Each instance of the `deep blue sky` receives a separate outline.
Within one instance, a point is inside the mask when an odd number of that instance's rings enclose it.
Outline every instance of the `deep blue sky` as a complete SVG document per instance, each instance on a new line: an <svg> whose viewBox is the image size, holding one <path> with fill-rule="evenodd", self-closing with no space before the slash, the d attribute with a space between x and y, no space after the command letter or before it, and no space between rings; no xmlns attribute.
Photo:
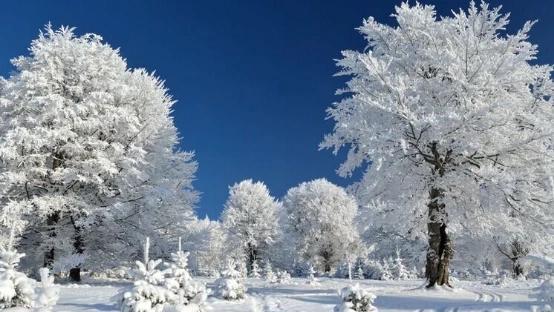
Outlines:
<svg viewBox="0 0 554 312"><path fill-rule="evenodd" d="M339 58L342 49L362 49L365 43L354 28L360 25L363 17L375 16L380 22L392 23L390 16L397 1L320 0L182 1L11 1L2 3L0 13L0 74L7 75L12 69L9 59L26 53L31 40L36 37L40 28L50 21L55 26L66 25L75 26L79 34L93 32L102 35L113 47L119 47L130 66L154 70L165 80L170 92L178 102L175 107L175 121L182 137L182 149L195 151L200 166L195 187L203 194L198 209L199 216L218 217L226 198L229 185L246 178L265 181L274 196L281 197L287 189L303 181L323 177L341 185L348 185L351 181L337 177L335 170L344 157L334 157L330 151L318 151L318 145L324 134L332 130L332 122L325 120L325 108L338 99L333 93L345 81L332 76L336 70L333 59ZM540 19L531 35L531 41L540 45L540 63L554 63L554 45L551 38L554 25L554 1L526 0L508 1L491 1L493 5L504 4L504 10L512 12L512 26L521 26L527 19ZM420 1L421 3L435 3L440 14L445 16L452 9L467 7L468 1L438 1Z"/></svg>

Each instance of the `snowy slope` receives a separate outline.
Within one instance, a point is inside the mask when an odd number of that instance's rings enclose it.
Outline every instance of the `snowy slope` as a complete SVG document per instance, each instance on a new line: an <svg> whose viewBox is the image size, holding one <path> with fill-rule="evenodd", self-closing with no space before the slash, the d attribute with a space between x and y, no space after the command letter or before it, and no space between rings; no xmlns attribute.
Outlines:
<svg viewBox="0 0 554 312"><path fill-rule="evenodd" d="M486 285L476 282L459 282L454 290L437 289L433 290L426 290L419 287L424 281L382 281L364 280L359 283L372 289L377 296L376 305L380 311L443 311L447 312L482 311L530 311L539 305L527 296L538 283L534 282L517 282L504 287ZM318 312L331 311L338 300L337 290L347 285L349 281L340 279L325 279L317 286L308 285L304 279L293 279L293 285L272 285L260 280L247 280L248 292L248 298L239 302L228 302L212 298L208 299L215 312L235 312L239 311L266 312ZM119 283L97 283L90 285L70 285L62 286L60 300L53 311L79 312L84 311L118 311L115 297L119 291L129 288L131 284ZM213 280L205 280L210 285Z"/></svg>

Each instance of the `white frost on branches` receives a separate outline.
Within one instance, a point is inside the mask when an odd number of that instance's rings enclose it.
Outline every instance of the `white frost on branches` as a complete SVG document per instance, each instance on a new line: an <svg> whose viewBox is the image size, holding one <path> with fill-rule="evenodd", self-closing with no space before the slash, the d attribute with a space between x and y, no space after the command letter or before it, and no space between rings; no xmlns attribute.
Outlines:
<svg viewBox="0 0 554 312"><path fill-rule="evenodd" d="M275 240L277 233L277 211L281 205L271 196L267 187L263 182L254 182L249 179L233 185L229 190L229 198L225 204L225 208L222 215L222 224L229 234L227 238L230 247L235 248L240 252L235 256L242 257L248 261L248 271L252 270L253 261L264 256L267 258L268 248Z"/></svg>
<svg viewBox="0 0 554 312"><path fill-rule="evenodd" d="M178 151L179 137L170 115L174 102L160 79L142 69L129 69L117 50L105 43L100 36L93 34L76 36L73 28L63 27L55 31L48 25L31 44L29 55L12 59L16 71L7 79L0 79L0 192L2 200L0 207L0 235L7 233L1 226L16 225L18 233L26 233L20 244L28 255L54 252L54 258L79 254L89 254L90 265L100 264L109 260L125 259L137 250L132 248L145 234L154 238L174 236L193 215L192 208L198 197L191 184L197 167L192 153Z"/></svg>
<svg viewBox="0 0 554 312"><path fill-rule="evenodd" d="M229 259L227 263L227 268L221 272L221 277L215 281L216 292L216 296L226 300L237 300L245 298L246 288L243 283L242 276L241 272L236 268L237 264L233 259Z"/></svg>
<svg viewBox="0 0 554 312"><path fill-rule="evenodd" d="M345 87L337 92L345 97L327 111L329 118L335 121L334 131L325 137L320 148L331 148L336 154L343 146L349 150L346 160L338 169L341 176L350 176L356 168L366 167L362 180L352 188L364 208L362 213L375 228L386 233L394 232L410 239L425 238L430 189L442 190L439 204L445 204L445 212L430 218L448 224L448 232L456 239L463 236L500 237L525 236L530 248L548 253L552 251L554 233L552 180L554 157L552 122L554 118L552 66L536 64L537 46L528 41L528 35L534 22L527 22L517 33L507 34L508 15L483 3L478 7L472 2L467 11L454 12L452 16L439 18L432 5L416 4L412 6L406 2L397 7L394 16L397 25L389 26L368 17L358 29L367 41L367 48L362 52L347 50L338 62L339 74L350 78Z"/></svg>
<svg viewBox="0 0 554 312"><path fill-rule="evenodd" d="M284 199L284 205L287 215L285 228L287 240L294 245L299 257L303 260L318 265L321 271L328 272L344 259L356 254L360 246L358 232L354 222L357 212L357 204L355 199L346 193L344 189L335 185L324 179L318 179L309 182L305 182L296 187L290 188Z"/></svg>

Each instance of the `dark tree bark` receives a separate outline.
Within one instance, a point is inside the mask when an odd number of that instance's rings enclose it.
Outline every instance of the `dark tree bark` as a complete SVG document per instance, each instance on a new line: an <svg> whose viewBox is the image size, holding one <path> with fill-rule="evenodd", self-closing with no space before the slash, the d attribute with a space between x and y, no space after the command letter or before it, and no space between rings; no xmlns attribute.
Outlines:
<svg viewBox="0 0 554 312"><path fill-rule="evenodd" d="M257 260L257 255L258 253L255 247L250 244L249 243L247 247L248 259L248 270L250 273L252 272L254 268L253 267L254 262Z"/></svg>
<svg viewBox="0 0 554 312"><path fill-rule="evenodd" d="M76 224L74 219L75 218L71 217L71 221L75 231L74 238L73 246L76 253L79 254L83 254L84 250L84 242L83 240L81 227ZM81 280L81 269L80 265L70 269L69 276L71 281L76 282L80 282Z"/></svg>
<svg viewBox="0 0 554 312"><path fill-rule="evenodd" d="M324 250L321 254L322 257L324 261L324 272L326 273L330 273L331 271L331 265L330 260L332 255L331 254L328 250Z"/></svg>
<svg viewBox="0 0 554 312"><path fill-rule="evenodd" d="M60 217L59 216L59 212L56 212L50 215L49 215L47 219L47 223L48 231L50 231L49 236L52 240L55 236L56 238L56 233L54 227L59 221ZM55 259L55 248L52 246L46 251L44 255L43 266L46 267L51 268Z"/></svg>
<svg viewBox="0 0 554 312"><path fill-rule="evenodd" d="M450 286L449 281L449 264L453 255L453 251L451 242L446 231L447 227L445 222L446 216L445 205L439 202L443 195L443 190L436 188L432 188L430 192L430 200L428 207L429 218L427 224L429 240L429 245L426 260L426 277L428 281L428 288L437 285L446 285Z"/></svg>
<svg viewBox="0 0 554 312"><path fill-rule="evenodd" d="M429 193L430 199L428 205L428 219L427 223L428 233L428 242L429 244L426 259L426 277L428 281L428 288L438 285L446 285L451 286L449 283L449 264L453 254L452 243L447 233L447 216L445 204L442 201L444 194L444 190L436 186L431 186ZM424 154L424 160L432 165L432 174L441 177L445 174L446 166L451 160L452 150L447 150L444 154L444 156L440 154L437 142L432 142L427 146L430 150L431 154Z"/></svg>
<svg viewBox="0 0 554 312"><path fill-rule="evenodd" d="M60 220L60 214L58 210L48 216L46 221L47 225L47 228L50 233L48 235L52 240L56 235L56 231L55 226ZM46 267L51 268L53 263L55 260L55 249L56 248L52 247L45 252L43 264L45 268ZM52 171L54 171L58 168L62 166L63 162L63 155L59 153L53 153L52 158ZM27 194L27 197L30 197L27 182L25 186Z"/></svg>

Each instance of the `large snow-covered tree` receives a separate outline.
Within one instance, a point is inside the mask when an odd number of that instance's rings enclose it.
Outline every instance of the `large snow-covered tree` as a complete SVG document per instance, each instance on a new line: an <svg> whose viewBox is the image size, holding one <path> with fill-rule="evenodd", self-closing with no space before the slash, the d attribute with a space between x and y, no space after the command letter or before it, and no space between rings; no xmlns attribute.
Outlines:
<svg viewBox="0 0 554 312"><path fill-rule="evenodd" d="M271 196L267 187L263 182L254 182L250 179L235 184L229 188L229 195L222 216L222 221L223 227L229 232L227 237L229 245L236 246L240 252L239 256L243 257L247 262L249 272L255 260L267 256L268 247L274 242L277 234L277 215L280 204Z"/></svg>
<svg viewBox="0 0 554 312"><path fill-rule="evenodd" d="M518 32L507 34L508 16L500 13L500 8L491 8L484 2L478 7L472 2L467 11L461 10L448 17L437 18L434 6L404 3L395 10L396 25L381 24L369 17L359 29L369 44L363 52L345 51L338 63L341 75L351 77L345 88L338 92L346 97L328 109L328 116L335 121L334 131L325 137L320 147L334 149L335 153L346 145L348 149L347 159L339 169L339 174L347 176L362 165L367 168L361 181L354 188L360 201L372 215L370 219L378 226L394 228L403 235L414 237L428 237L426 273L430 286L448 284L448 266L453 253L453 238L465 235L493 235L498 227L503 227L509 232L526 232L531 248L536 249L552 235L554 221L551 214L553 204L552 179L554 153L552 124L553 116L551 65L536 65L537 47L528 41L528 35L533 23L528 21ZM483 205L485 197L493 204Z"/></svg>
<svg viewBox="0 0 554 312"><path fill-rule="evenodd" d="M191 185L197 165L192 159L194 154L178 151L179 138L170 113L174 103L161 81L143 69L129 69L117 50L104 43L100 36L92 34L76 36L72 28L63 27L56 31L49 26L31 44L30 55L16 58L12 61L15 67L14 74L0 82L0 221L2 225L15 224L22 235L21 246L26 253L44 258L44 265L50 266L55 261L73 258L72 278L79 279L79 264L85 259L91 263L127 258L137 252L135 243L146 234L158 241L160 236L174 235L193 214L192 208L198 197Z"/></svg>
<svg viewBox="0 0 554 312"><path fill-rule="evenodd" d="M285 235L284 240L294 245L297 253L303 262L309 262L315 264L323 271L328 273L334 267L342 261L347 260L353 254L359 250L359 234L354 222L357 212L357 201L342 188L333 184L325 179L317 179L312 181L302 183L296 187L290 188L282 201L286 211Z"/></svg>

